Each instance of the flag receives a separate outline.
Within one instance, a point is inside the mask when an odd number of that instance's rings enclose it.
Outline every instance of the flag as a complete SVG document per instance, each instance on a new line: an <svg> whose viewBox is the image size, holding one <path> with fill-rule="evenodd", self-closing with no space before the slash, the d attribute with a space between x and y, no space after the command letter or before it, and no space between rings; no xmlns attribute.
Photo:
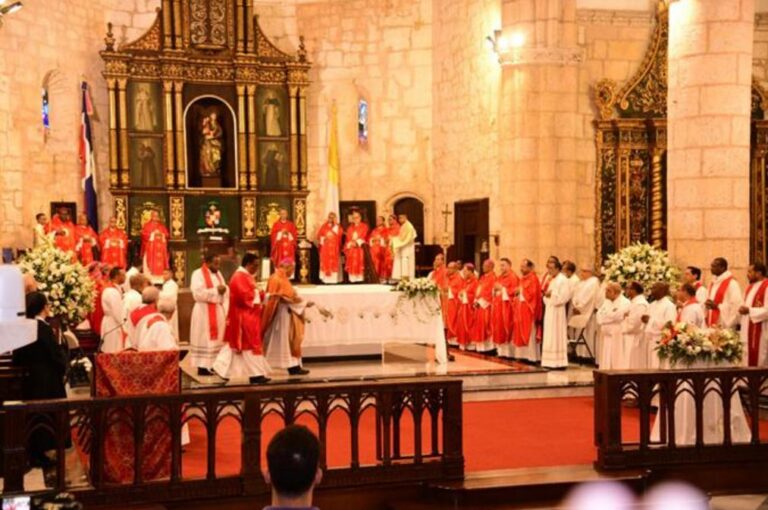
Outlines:
<svg viewBox="0 0 768 510"><path fill-rule="evenodd" d="M93 113L93 108L89 92L88 84L84 81L81 84L82 101L81 124L81 132L79 148L79 153L82 170L82 186L84 194L84 200L85 210L90 226L98 231L97 197L96 193L95 170L95 163L93 149L90 117Z"/></svg>
<svg viewBox="0 0 768 510"><path fill-rule="evenodd" d="M331 124L329 137L328 160L328 165L327 186L325 198L325 207L324 216L331 212L335 213L339 222L341 219L339 216L339 178L340 166L338 148L337 121L337 109L334 101L332 108L331 115Z"/></svg>

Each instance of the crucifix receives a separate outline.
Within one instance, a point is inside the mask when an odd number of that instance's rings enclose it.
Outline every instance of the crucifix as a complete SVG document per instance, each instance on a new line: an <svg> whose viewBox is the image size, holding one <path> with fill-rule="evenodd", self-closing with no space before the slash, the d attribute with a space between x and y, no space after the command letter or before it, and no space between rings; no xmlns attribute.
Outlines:
<svg viewBox="0 0 768 510"><path fill-rule="evenodd" d="M448 232L448 218L452 213L449 208L448 204L444 204L444 209L440 212L444 217L444 230L441 241L440 245L442 248L445 256L447 257L447 251L451 244Z"/></svg>
<svg viewBox="0 0 768 510"><path fill-rule="evenodd" d="M444 217L444 232L448 232L448 220L449 216L453 213L449 210L448 204L444 204L444 208L441 212L441 213Z"/></svg>

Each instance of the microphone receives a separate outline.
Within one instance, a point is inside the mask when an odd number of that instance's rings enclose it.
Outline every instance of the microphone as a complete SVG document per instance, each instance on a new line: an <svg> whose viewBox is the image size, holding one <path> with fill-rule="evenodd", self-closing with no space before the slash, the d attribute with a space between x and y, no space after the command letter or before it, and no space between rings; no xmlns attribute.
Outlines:
<svg viewBox="0 0 768 510"><path fill-rule="evenodd" d="M104 338L116 330L121 329L128 320L128 317L125 317L118 325L110 329L106 332L102 333L99 343L97 347L96 352L101 352L104 340Z"/></svg>

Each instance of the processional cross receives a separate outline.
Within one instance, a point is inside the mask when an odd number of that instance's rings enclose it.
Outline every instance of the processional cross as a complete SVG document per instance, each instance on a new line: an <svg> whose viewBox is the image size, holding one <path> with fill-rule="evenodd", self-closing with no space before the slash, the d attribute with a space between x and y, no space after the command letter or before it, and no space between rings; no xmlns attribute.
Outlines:
<svg viewBox="0 0 768 510"><path fill-rule="evenodd" d="M444 208L441 212L441 213L444 217L444 232L448 232L448 219L451 214L452 216L452 213L449 208L447 202L445 205L444 203Z"/></svg>
<svg viewBox="0 0 768 510"><path fill-rule="evenodd" d="M441 212L444 217L444 231L442 235L441 244L444 254L447 258L447 252L448 248L451 244L450 239L448 232L448 218L452 213L448 206L447 202Z"/></svg>

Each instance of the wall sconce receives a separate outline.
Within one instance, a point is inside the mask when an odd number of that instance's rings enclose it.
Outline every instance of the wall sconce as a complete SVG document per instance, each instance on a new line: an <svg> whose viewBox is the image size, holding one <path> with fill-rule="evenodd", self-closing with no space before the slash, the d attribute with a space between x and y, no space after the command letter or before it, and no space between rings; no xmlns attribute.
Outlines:
<svg viewBox="0 0 768 510"><path fill-rule="evenodd" d="M22 1L17 1L6 4L7 0L0 0L0 27L3 23L3 18L7 15L15 13L23 7Z"/></svg>
<svg viewBox="0 0 768 510"><path fill-rule="evenodd" d="M485 37L486 46L495 53L497 54L500 63L506 62L511 54L520 52L526 42L526 36L524 32L520 30L505 34L499 29L493 31L493 34Z"/></svg>

